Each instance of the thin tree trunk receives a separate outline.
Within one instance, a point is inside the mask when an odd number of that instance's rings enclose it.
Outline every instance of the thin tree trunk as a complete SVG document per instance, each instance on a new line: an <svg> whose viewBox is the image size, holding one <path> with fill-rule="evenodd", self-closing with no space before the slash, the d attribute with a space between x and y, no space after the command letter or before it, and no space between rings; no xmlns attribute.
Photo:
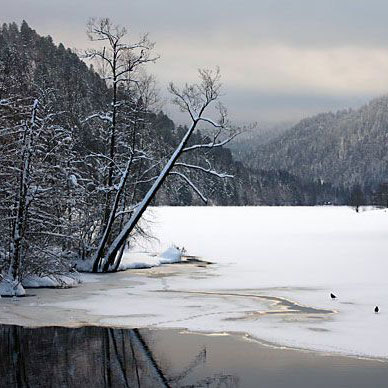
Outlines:
<svg viewBox="0 0 388 388"><path fill-rule="evenodd" d="M198 119L193 121L191 126L167 163L160 174L139 205L135 210L133 214L120 233L109 247L105 257L105 262L109 265L113 265L117 254L122 246L124 244L135 227L137 223L153 199L164 182L175 163L181 154L197 125L199 120ZM116 263L115 268L119 266L121 258Z"/></svg>
<svg viewBox="0 0 388 388"><path fill-rule="evenodd" d="M22 242L25 230L26 216L28 205L28 182L30 175L30 166L31 162L33 127L35 124L36 115L38 107L38 100L34 101L30 125L26 124L23 143L24 143L24 147L22 155L21 172L20 171L18 200L16 204L17 211L12 233L12 240L10 254L10 262L8 274L13 280L18 280L20 270Z"/></svg>
<svg viewBox="0 0 388 388"><path fill-rule="evenodd" d="M126 181L128 176L132 161L132 156L127 164L126 169L122 177L118 188L116 194L112 209L111 208L110 216L106 225L105 229L94 258L93 268L93 272L98 272L106 245L109 239L110 233L115 219L116 213L119 203L121 194L125 186ZM105 265L103 271L106 272L108 268L107 269Z"/></svg>
<svg viewBox="0 0 388 388"><path fill-rule="evenodd" d="M115 155L116 130L117 114L117 87L116 64L116 56L115 47L113 47L114 52L113 57L112 74L113 72L113 87L112 110L112 117L110 139L109 157L110 159L108 169L107 185L108 189L106 196L106 200L103 220L104 230L106 230L109 220L110 215L111 189L113 182L114 159Z"/></svg>

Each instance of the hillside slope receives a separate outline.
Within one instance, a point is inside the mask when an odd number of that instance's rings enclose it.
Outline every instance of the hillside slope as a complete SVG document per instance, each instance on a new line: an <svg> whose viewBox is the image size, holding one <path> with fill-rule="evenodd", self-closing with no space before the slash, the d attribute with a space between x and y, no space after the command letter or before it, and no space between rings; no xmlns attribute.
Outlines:
<svg viewBox="0 0 388 388"><path fill-rule="evenodd" d="M263 146L258 146L252 157L252 163L256 168L267 169L283 169L305 180L319 180L330 183L337 187L351 188L360 185L364 190L373 189L383 182L388 180L388 95L373 100L368 104L357 110L348 110L335 113L325 113L303 120L273 141Z"/></svg>

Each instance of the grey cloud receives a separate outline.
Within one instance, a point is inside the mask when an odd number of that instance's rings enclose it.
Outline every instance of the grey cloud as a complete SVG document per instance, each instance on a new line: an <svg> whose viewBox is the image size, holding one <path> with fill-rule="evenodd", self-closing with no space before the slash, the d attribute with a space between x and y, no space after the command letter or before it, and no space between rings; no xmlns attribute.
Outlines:
<svg viewBox="0 0 388 388"><path fill-rule="evenodd" d="M334 111L351 108L355 109L367 103L374 96L370 95L355 96L353 95L320 95L302 91L295 93L274 93L262 91L235 89L229 89L224 97L224 101L226 105L231 107L230 111L231 117L236 116L238 121L242 116L246 122L270 122L297 121L304 118L321 112Z"/></svg>
<svg viewBox="0 0 388 388"><path fill-rule="evenodd" d="M155 37L178 34L181 36L224 39L236 37L249 40L273 40L280 41L293 45L362 45L387 46L388 26L386 22L388 11L388 2L383 0L247 0L239 2L230 0L197 0L193 2L177 0L162 1L158 0L117 0L113 1L89 0L78 1L74 0L33 0L35 1L21 0L6 3L2 8L3 19L9 20L25 18L38 27L40 25L69 24L81 32L88 17L95 16L110 16L119 23L132 26L138 31L146 30L152 32Z"/></svg>
<svg viewBox="0 0 388 388"><path fill-rule="evenodd" d="M388 2L384 0L244 0L238 2L234 0L199 0L193 1L171 0L32 0L1 0L1 22L27 20L40 34L51 34L56 42L62 41L68 46L81 48L88 45L85 33L85 24L89 17L109 16L117 23L131 27L136 35L142 32L149 31L153 40L160 43L160 47L171 47L165 42L177 41L181 44L187 41L196 42L196 46L207 48L203 52L199 50L198 55L205 56L204 52L214 51L216 55L212 55L210 65L215 65L214 58L225 56L225 42L234 42L229 47L245 46L249 48L259 42L282 44L286 46L329 47L355 46L370 47L388 47L388 24L385 19L388 14ZM293 94L275 92L269 87L264 91L251 90L247 88L227 88L226 102L231 108L232 115L239 121L272 121L295 120L310 114L322 111L339 109L351 106L356 107L366 102L371 95L359 91L343 95L318 94L319 90L314 94L305 91L301 84L298 90L293 90ZM199 59L197 55L194 59L181 58L183 75L195 64L184 62ZM242 58L242 62L249 61L249 58ZM220 49L217 45L217 41L222 43ZM160 79L164 79L163 74L159 74ZM223 80L228 86L228 79ZM234 55L231 49L230 56Z"/></svg>

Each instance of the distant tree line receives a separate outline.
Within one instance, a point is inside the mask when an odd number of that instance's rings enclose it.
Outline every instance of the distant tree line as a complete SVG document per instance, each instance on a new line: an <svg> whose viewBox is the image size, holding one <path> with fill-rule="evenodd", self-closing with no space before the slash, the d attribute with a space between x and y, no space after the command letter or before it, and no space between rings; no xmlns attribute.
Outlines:
<svg viewBox="0 0 388 388"><path fill-rule="evenodd" d="M265 144L258 144L254 150L248 150L247 159L252 167L270 170L285 170L306 182L319 181L328 183L336 190L340 190L343 194L341 202L348 204L353 204L357 202L364 204L386 205L385 196L388 177L388 96L384 96L373 100L368 104L357 110L346 110L335 113L324 113L303 120L290 129Z"/></svg>

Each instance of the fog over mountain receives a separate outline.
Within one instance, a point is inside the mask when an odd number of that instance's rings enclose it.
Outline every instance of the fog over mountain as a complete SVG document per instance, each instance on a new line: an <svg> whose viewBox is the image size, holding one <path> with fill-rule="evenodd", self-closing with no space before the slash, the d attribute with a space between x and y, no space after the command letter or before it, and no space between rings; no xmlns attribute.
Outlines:
<svg viewBox="0 0 388 388"><path fill-rule="evenodd" d="M67 47L85 49L91 46L85 33L85 24L90 17L108 16L117 23L127 27L133 36L148 32L162 58L150 70L158 78L162 92L169 81L192 82L197 68L219 65L222 72L225 94L224 99L234 120L240 122L269 122L296 121L314 114L325 111L359 107L372 98L388 92L388 56L387 45L388 27L386 21L388 6L386 1L379 0L363 1L346 0L338 1L282 0L244 1L243 7L234 1L224 0L185 2L171 0L167 3L154 0L137 1L115 0L114 5L106 1L94 0L74 1L19 0L14 2L7 2L1 13L2 22L21 22L24 18L43 35L51 35L57 44L61 42ZM165 111L176 121L182 118L168 105L168 95L164 94L166 101Z"/></svg>

